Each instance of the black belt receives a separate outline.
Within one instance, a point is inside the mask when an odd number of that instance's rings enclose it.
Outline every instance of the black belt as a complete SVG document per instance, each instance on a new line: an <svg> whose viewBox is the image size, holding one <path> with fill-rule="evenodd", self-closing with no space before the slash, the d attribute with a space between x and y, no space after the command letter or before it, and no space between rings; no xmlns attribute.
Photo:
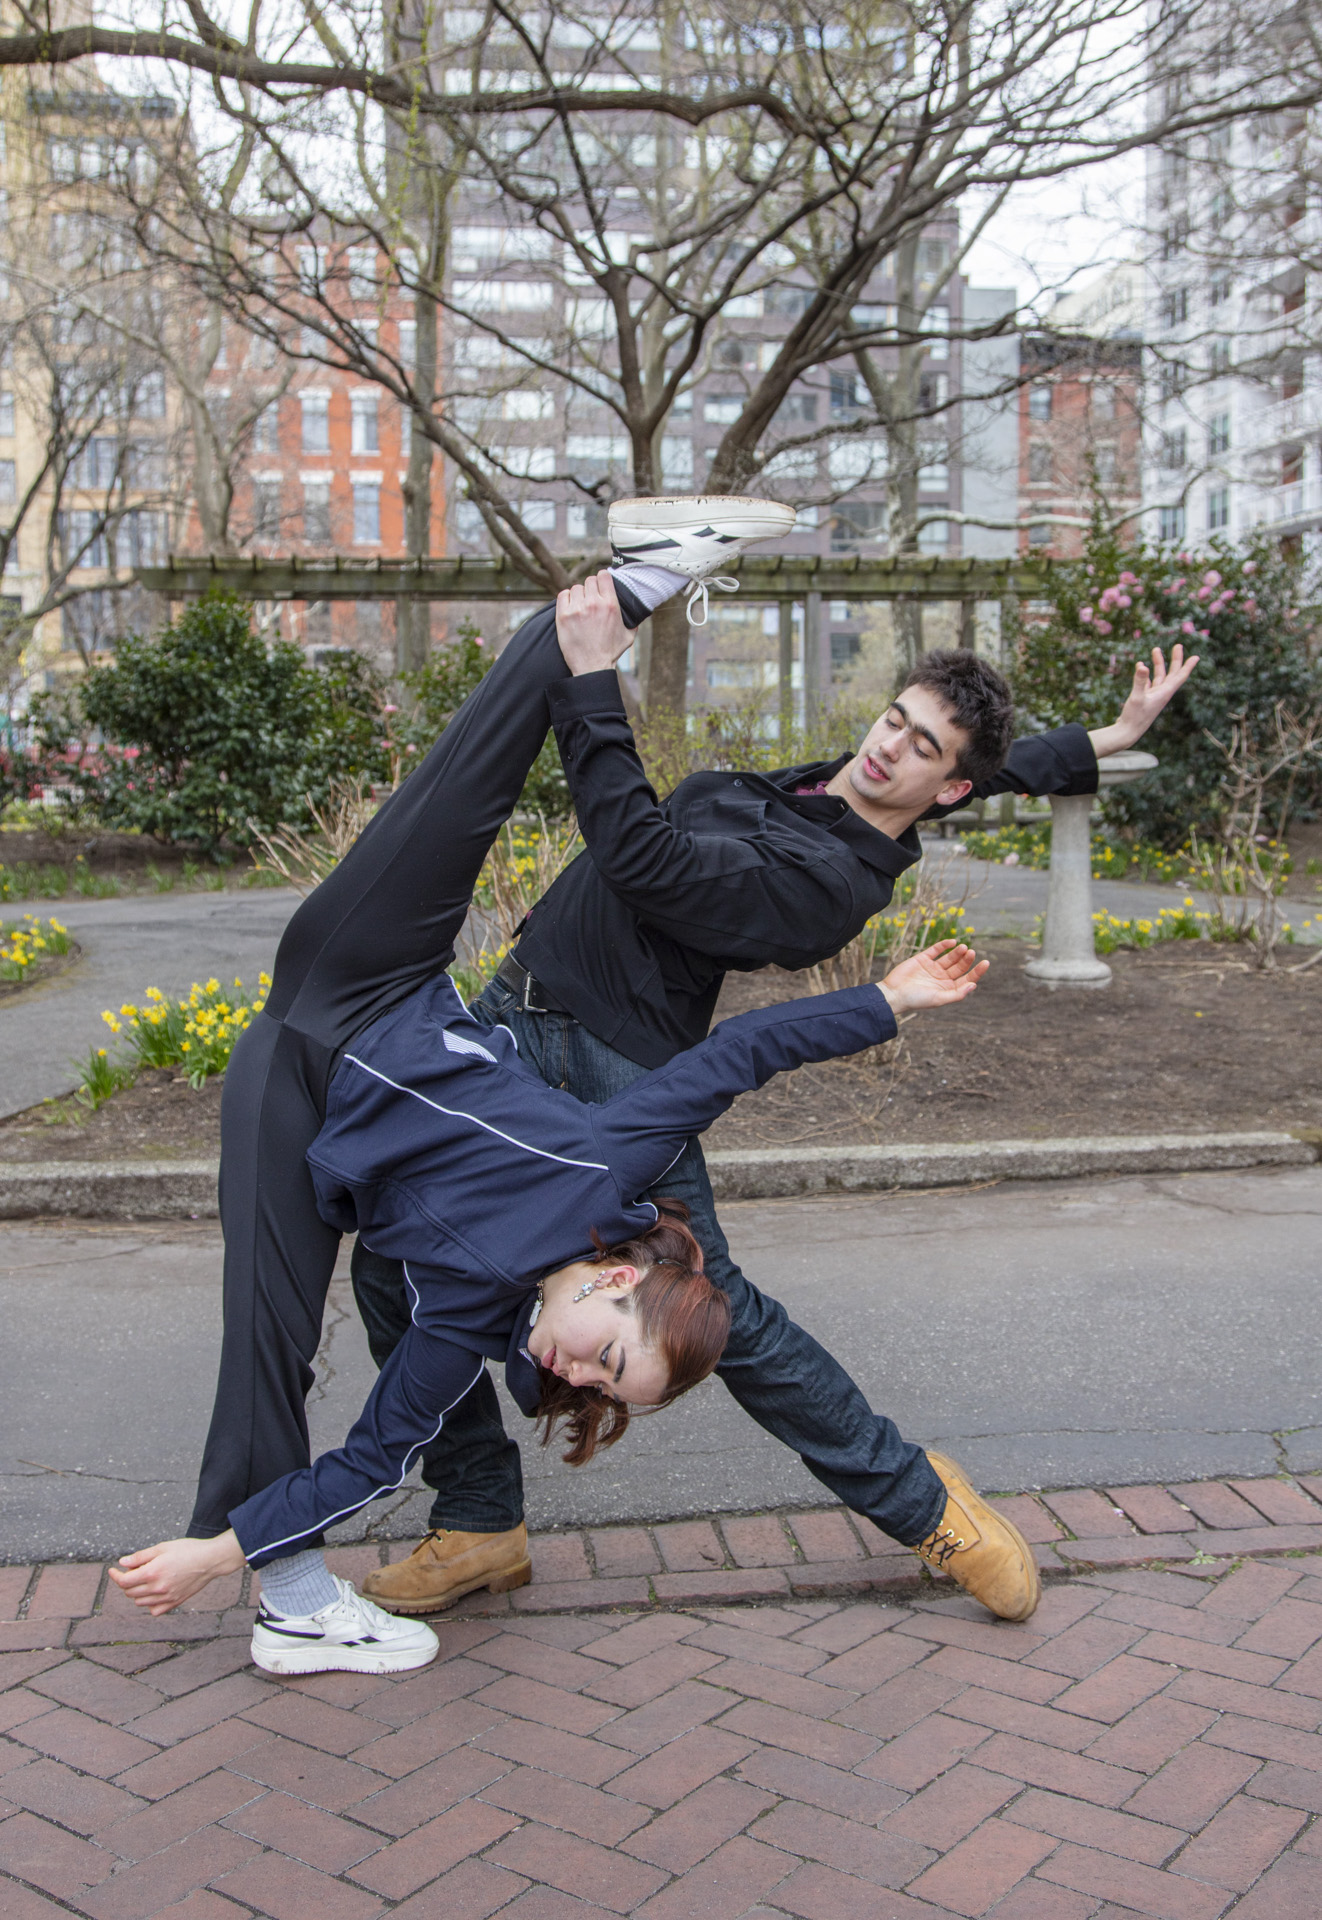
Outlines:
<svg viewBox="0 0 1322 1920"><path fill-rule="evenodd" d="M550 1014L570 1014L571 1010L553 996L510 953L501 962L494 977L515 994L519 1009L524 1012Z"/></svg>

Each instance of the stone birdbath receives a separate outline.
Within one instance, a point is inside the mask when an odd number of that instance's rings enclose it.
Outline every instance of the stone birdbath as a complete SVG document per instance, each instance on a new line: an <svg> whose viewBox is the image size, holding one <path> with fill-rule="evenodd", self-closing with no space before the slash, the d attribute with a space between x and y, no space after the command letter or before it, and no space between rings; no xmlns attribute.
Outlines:
<svg viewBox="0 0 1322 1920"><path fill-rule="evenodd" d="M1025 973L1050 988L1101 989L1110 984L1113 970L1096 954L1092 916L1090 819L1094 795L1050 796L1052 815L1052 845L1045 924L1041 955L1025 964ZM1099 762L1099 787L1103 789L1138 778L1158 767L1158 759L1150 753L1134 750L1111 755Z"/></svg>

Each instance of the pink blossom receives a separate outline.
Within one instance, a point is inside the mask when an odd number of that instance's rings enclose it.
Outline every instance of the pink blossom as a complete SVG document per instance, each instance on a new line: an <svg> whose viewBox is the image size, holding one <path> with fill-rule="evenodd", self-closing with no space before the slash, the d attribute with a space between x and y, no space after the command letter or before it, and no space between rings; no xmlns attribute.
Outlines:
<svg viewBox="0 0 1322 1920"><path fill-rule="evenodd" d="M1099 618L1095 623L1095 630L1104 635L1108 635L1113 631L1111 622Z"/></svg>
<svg viewBox="0 0 1322 1920"><path fill-rule="evenodd" d="M1254 597L1248 596L1241 604L1244 612L1251 616L1255 616L1257 612L1257 604Z"/></svg>
<svg viewBox="0 0 1322 1920"><path fill-rule="evenodd" d="M383 713L389 715L395 714L400 710L397 704L386 704L382 709Z"/></svg>
<svg viewBox="0 0 1322 1920"><path fill-rule="evenodd" d="M1208 629L1200 629L1198 635L1199 638L1205 641L1210 639L1210 633Z"/></svg>
<svg viewBox="0 0 1322 1920"><path fill-rule="evenodd" d="M473 643L476 647L481 647L485 644L483 636L479 635L474 636Z"/></svg>
<svg viewBox="0 0 1322 1920"><path fill-rule="evenodd" d="M1090 606L1085 606L1079 609L1078 617L1080 622L1084 624L1090 623L1093 619L1093 608Z"/></svg>
<svg viewBox="0 0 1322 1920"><path fill-rule="evenodd" d="M1258 570L1256 561L1249 561L1244 564L1242 571L1245 576L1252 576Z"/></svg>
<svg viewBox="0 0 1322 1920"><path fill-rule="evenodd" d="M1210 570L1203 576L1204 584L1209 587L1214 588L1220 585L1222 577L1218 571Z"/></svg>
<svg viewBox="0 0 1322 1920"><path fill-rule="evenodd" d="M1088 564L1085 569L1086 575L1091 578L1094 574L1094 568L1092 564Z"/></svg>
<svg viewBox="0 0 1322 1920"><path fill-rule="evenodd" d="M1181 622L1181 632L1187 635L1193 635L1195 631L1193 620L1187 618Z"/></svg>
<svg viewBox="0 0 1322 1920"><path fill-rule="evenodd" d="M1132 605L1132 601L1130 595L1123 593L1119 593L1116 597L1116 604L1122 609L1129 609Z"/></svg>
<svg viewBox="0 0 1322 1920"><path fill-rule="evenodd" d="M124 750L123 756L125 760L132 761L136 760L140 755L141 750L136 747L129 747Z"/></svg>
<svg viewBox="0 0 1322 1920"><path fill-rule="evenodd" d="M1136 583L1137 577L1132 572L1125 570L1120 573L1119 578L1119 584L1127 586L1131 586Z"/></svg>
<svg viewBox="0 0 1322 1920"><path fill-rule="evenodd" d="M1141 642L1143 637L1142 631L1139 627L1134 630L1133 638L1137 642Z"/></svg>
<svg viewBox="0 0 1322 1920"><path fill-rule="evenodd" d="M1187 552L1181 552L1176 555L1177 561L1181 564L1190 564L1192 556Z"/></svg>
<svg viewBox="0 0 1322 1920"><path fill-rule="evenodd" d="M1008 867L1015 866L1019 864L1020 857L1018 853L1012 851L1003 858L1002 864Z"/></svg>
<svg viewBox="0 0 1322 1920"><path fill-rule="evenodd" d="M135 791L135 782L127 782L127 791Z"/></svg>
<svg viewBox="0 0 1322 1920"><path fill-rule="evenodd" d="M405 748L405 754L415 754L417 750L415 743L408 743Z"/></svg>
<svg viewBox="0 0 1322 1920"><path fill-rule="evenodd" d="M1186 585L1186 581L1185 577L1181 576L1174 581L1170 591L1177 592L1183 589Z"/></svg>
<svg viewBox="0 0 1322 1920"><path fill-rule="evenodd" d="M1211 597L1212 590L1209 586L1203 585L1197 591L1196 598L1203 603Z"/></svg>

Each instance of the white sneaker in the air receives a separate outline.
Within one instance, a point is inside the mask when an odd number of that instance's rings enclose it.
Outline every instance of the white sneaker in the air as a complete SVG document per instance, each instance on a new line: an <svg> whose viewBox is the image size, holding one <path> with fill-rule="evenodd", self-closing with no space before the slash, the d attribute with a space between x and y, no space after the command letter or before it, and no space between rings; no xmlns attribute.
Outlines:
<svg viewBox="0 0 1322 1920"><path fill-rule="evenodd" d="M340 1670L369 1674L401 1672L424 1666L434 1659L440 1647L436 1634L423 1621L391 1615L357 1592L349 1583L335 1576L338 1599L311 1616L282 1616L261 1602L254 1627L250 1655L257 1666L274 1674L288 1676Z"/></svg>
<svg viewBox="0 0 1322 1920"><path fill-rule="evenodd" d="M715 570L734 561L751 542L784 537L794 529L797 517L794 507L766 500L737 496L667 496L623 499L612 503L607 514L613 566L626 568L631 564L656 565L701 582L688 599L688 613L696 625L706 621L708 584L730 593L738 588L737 580L722 577ZM693 611L699 600L703 609L700 620Z"/></svg>

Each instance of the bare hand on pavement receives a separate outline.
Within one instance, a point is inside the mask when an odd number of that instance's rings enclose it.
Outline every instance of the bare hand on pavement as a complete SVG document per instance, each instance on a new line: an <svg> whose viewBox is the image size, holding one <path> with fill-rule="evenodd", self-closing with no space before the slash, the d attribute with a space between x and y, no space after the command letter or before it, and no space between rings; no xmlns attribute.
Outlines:
<svg viewBox="0 0 1322 1920"><path fill-rule="evenodd" d="M604 570L559 593L556 600L556 627L562 655L574 676L613 668L634 638L633 632L625 628L610 571Z"/></svg>

